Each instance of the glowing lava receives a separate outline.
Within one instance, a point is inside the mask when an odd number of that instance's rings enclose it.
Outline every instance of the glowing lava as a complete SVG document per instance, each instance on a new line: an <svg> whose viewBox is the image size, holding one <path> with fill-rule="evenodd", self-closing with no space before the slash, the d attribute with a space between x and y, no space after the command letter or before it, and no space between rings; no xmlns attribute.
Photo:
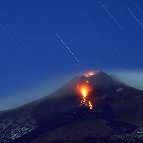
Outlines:
<svg viewBox="0 0 143 143"><path fill-rule="evenodd" d="M89 108L92 110L93 107L91 101L89 101Z"/></svg>
<svg viewBox="0 0 143 143"><path fill-rule="evenodd" d="M88 84L87 83L89 82L86 82L86 84L79 85L77 86L77 90L79 94L82 98L81 101L81 105L88 106L90 110L91 108L92 110L92 104L90 100L89 99L90 94L92 90L92 87Z"/></svg>
<svg viewBox="0 0 143 143"><path fill-rule="evenodd" d="M94 75L95 73L92 71L88 71L90 72L85 73L85 77L89 77Z"/></svg>

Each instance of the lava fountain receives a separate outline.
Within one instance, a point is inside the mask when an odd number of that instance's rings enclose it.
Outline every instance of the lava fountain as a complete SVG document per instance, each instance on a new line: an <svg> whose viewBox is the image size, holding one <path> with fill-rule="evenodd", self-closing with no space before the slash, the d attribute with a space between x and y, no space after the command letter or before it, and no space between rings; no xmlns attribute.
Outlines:
<svg viewBox="0 0 143 143"><path fill-rule="evenodd" d="M90 108L88 109L93 109L93 106L90 100L89 99L90 94L92 90L92 88L88 83L87 81L85 84L83 84L77 85L77 89L78 93L81 97L81 106L84 105L84 106L88 106Z"/></svg>

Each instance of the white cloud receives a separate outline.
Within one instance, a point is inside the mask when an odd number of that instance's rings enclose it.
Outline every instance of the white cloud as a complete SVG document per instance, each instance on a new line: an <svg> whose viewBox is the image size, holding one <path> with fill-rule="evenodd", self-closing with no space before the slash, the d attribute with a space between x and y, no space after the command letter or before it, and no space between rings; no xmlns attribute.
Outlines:
<svg viewBox="0 0 143 143"><path fill-rule="evenodd" d="M138 89L143 90L143 70L133 70L135 71L131 70L132 71L128 70L124 70L126 71L110 71L111 75L112 74L120 80L124 82L126 84L133 87Z"/></svg>

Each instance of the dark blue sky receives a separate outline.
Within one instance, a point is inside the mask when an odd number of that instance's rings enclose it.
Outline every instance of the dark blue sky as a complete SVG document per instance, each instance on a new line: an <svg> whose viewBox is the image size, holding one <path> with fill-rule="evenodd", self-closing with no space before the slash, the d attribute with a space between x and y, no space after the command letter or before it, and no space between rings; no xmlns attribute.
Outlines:
<svg viewBox="0 0 143 143"><path fill-rule="evenodd" d="M67 74L89 69L98 69L102 70L113 69L139 69L143 67L142 55L143 51L143 4L142 0L101 0L99 4L99 0L10 0L1 0L0 3L0 96L17 91L17 90L33 83L39 82L42 79L47 78L51 79L62 74ZM79 64L76 60L57 36L56 35L57 33L79 60ZM45 19L46 16L47 22Z"/></svg>

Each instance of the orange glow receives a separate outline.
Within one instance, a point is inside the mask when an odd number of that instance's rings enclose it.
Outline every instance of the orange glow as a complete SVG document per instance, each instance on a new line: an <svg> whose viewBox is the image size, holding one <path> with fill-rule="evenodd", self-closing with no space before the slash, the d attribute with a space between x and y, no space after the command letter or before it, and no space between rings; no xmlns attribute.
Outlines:
<svg viewBox="0 0 143 143"><path fill-rule="evenodd" d="M85 77L89 77L94 75L95 73L92 71L88 71L90 72L85 73Z"/></svg>
<svg viewBox="0 0 143 143"><path fill-rule="evenodd" d="M92 104L90 100L89 103L89 107L92 111L93 106L92 108Z"/></svg>
<svg viewBox="0 0 143 143"><path fill-rule="evenodd" d="M94 75L94 72L90 72L88 73L89 75L90 76Z"/></svg>
<svg viewBox="0 0 143 143"><path fill-rule="evenodd" d="M85 97L86 98L92 90L92 89L89 85L85 84L86 85L79 85L78 84L77 89L81 96Z"/></svg>
<svg viewBox="0 0 143 143"><path fill-rule="evenodd" d="M81 88L81 92L84 98L85 97L86 97L88 93L88 89L85 88L87 87L83 87Z"/></svg>
<svg viewBox="0 0 143 143"><path fill-rule="evenodd" d="M83 85L79 85L77 86L77 90L82 99L81 100L81 105L88 106L90 110L91 108L92 110L92 104L89 100L88 98L90 95L91 90L92 92L92 87L87 84Z"/></svg>

